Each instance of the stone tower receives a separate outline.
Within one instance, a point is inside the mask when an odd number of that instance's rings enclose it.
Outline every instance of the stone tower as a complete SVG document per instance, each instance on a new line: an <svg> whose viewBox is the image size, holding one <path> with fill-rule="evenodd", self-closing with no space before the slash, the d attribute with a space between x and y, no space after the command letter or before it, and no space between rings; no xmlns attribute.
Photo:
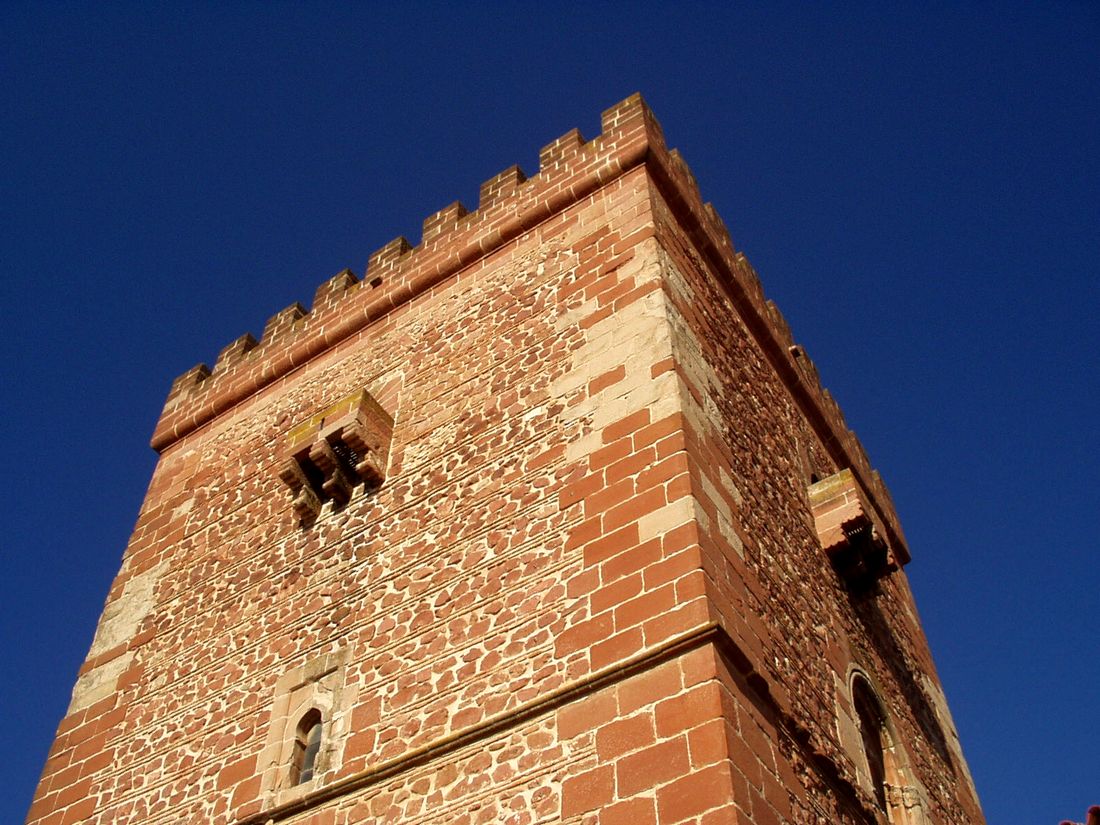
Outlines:
<svg viewBox="0 0 1100 825"><path fill-rule="evenodd" d="M511 167L482 184L476 212L454 203L428 218L416 248L400 237L373 254L361 281L346 270L319 287L310 312L295 303L270 319L259 342L248 334L175 381L151 442L161 458L43 774L28 823L239 825L389 823L695 823L979 823L983 818L902 570L910 555L888 492L760 283L639 96L603 113L602 134L587 143L575 129L543 148L536 177Z"/></svg>

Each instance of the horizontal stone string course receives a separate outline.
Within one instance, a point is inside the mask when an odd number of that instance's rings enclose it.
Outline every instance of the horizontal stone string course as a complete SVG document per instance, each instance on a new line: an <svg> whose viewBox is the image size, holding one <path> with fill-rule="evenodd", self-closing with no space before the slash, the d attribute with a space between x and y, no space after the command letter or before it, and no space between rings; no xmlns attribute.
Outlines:
<svg viewBox="0 0 1100 825"><path fill-rule="evenodd" d="M716 630L715 625L705 625L667 641L628 660L622 661L545 694L517 708L490 718L382 764L372 766L362 772L321 789L315 793L280 808L267 810L239 821L239 825L261 825L269 820L278 822L291 816L357 790L486 737L505 728L514 727L531 718L554 710L578 698L662 663L711 640Z"/></svg>
<svg viewBox="0 0 1100 825"><path fill-rule="evenodd" d="M491 737L505 729L521 727L527 720L558 711L558 729L563 736L573 736L594 725L601 730L597 740L606 739L606 758L613 763L632 751L636 758L623 760L619 770L629 771L647 742L645 733L631 733L613 713L605 715L591 705L600 705L599 693L615 686L625 686L624 700L639 708L662 699L665 713L671 717L676 702L692 703L693 684L668 693L640 683L631 687L630 682L663 666L676 665L694 651L712 650L721 656L756 704L757 711L773 722L791 746L804 750L804 758L812 762L844 805L855 811L862 807L860 796L829 757L805 747L811 737L792 716L785 712L770 693L766 681L755 675L748 658L715 622L690 629L628 658L616 662L507 711L487 718L384 762L376 764L292 802L240 819L235 825L265 825L270 822L280 822L322 806ZM569 815L571 801L576 813L585 811L592 779L581 774L567 782L566 794L579 794L586 798L566 800L564 814ZM623 737L642 736L633 748ZM708 793L707 781L692 781ZM682 770L686 777L697 773L689 768ZM672 725L672 718L658 724Z"/></svg>

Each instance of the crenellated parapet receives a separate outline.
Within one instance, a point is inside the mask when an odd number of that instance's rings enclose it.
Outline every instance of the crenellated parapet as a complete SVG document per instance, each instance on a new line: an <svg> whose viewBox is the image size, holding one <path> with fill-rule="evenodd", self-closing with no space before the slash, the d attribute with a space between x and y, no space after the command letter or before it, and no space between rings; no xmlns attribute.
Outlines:
<svg viewBox="0 0 1100 825"><path fill-rule="evenodd" d="M843 469L850 469L882 522L897 563L903 565L911 559L890 493L878 472L874 470L859 439L849 428L837 403L821 384L816 367L793 337L788 324L777 306L766 298L759 277L744 255L735 249L728 230L712 204L703 201L695 178L677 150L653 152L647 163L647 168L674 213L738 310L740 316L757 340L838 466Z"/></svg>
<svg viewBox="0 0 1100 825"><path fill-rule="evenodd" d="M371 255L362 280L346 269L319 287L310 311L295 303L270 318L259 341L245 335L224 349L212 371L203 364L189 370L174 381L151 443L159 452L232 406L406 302L643 162L651 152L665 152L660 128L639 94L634 95L602 113L602 134L586 142L575 128L545 147L540 154L540 174L529 178L515 165L482 184L478 209L469 211L457 201L425 219L420 243L414 247L403 237L396 238Z"/></svg>
<svg viewBox="0 0 1100 825"><path fill-rule="evenodd" d="M319 286L309 311L296 302L269 319L259 340L246 333L221 351L213 370L200 364L175 379L151 442L159 452L248 397L547 219L642 164L687 232L840 468L850 468L881 521L900 564L909 560L907 547L888 491L829 393L821 387L815 366L795 342L781 313L765 296L756 272L733 244L729 232L714 208L702 200L694 177L677 151L666 148L659 124L639 94L635 94L602 113L600 134L587 142L575 128L541 149L538 174L528 178L518 166L509 167L480 185L478 209L471 211L457 201L425 218L417 246L400 236L370 255L362 279L346 269Z"/></svg>

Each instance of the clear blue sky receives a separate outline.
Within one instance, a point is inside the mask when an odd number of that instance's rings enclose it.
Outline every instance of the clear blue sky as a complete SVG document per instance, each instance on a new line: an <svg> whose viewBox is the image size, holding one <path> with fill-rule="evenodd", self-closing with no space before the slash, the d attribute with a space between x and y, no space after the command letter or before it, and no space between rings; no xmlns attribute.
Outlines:
<svg viewBox="0 0 1100 825"><path fill-rule="evenodd" d="M534 174L540 147L576 125L588 137L598 132L600 111L636 90L642 91L813 359L892 490L912 547L911 581L989 822L1056 823L1100 800L1095 740L1100 727L1100 659L1096 631L1100 378L1100 7L1096 3L848 5L720 4L362 5L6 3L0 7L0 252L2 266L4 591L0 712L8 750L0 822L21 821L156 461L147 443L171 380L293 301L309 302L316 284L346 266L361 272L370 253L400 233L416 241L423 217L457 198L474 207L480 182L516 161Z"/></svg>

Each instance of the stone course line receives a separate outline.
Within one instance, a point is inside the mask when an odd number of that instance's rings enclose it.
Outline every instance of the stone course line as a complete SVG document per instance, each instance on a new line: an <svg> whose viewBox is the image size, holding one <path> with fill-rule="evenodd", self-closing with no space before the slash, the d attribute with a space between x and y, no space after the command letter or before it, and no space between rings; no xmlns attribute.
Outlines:
<svg viewBox="0 0 1100 825"><path fill-rule="evenodd" d="M645 671L714 640L719 631L717 623L710 622L673 637L662 643L567 684L511 710L489 718L356 774L322 788L299 799L239 820L237 825L261 825L280 821L334 799L347 795L480 740L556 709L587 694L624 680L635 674Z"/></svg>

